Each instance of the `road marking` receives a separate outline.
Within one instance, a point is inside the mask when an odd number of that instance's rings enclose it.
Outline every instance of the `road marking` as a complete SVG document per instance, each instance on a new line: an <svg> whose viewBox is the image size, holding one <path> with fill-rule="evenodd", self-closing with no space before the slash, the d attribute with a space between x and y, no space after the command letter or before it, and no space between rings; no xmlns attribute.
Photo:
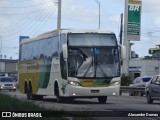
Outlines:
<svg viewBox="0 0 160 120"><path fill-rule="evenodd" d="M112 103L124 103L124 102L112 101L108 101L105 103L109 103L107 102Z"/></svg>
<svg viewBox="0 0 160 120"><path fill-rule="evenodd" d="M85 105L81 106L83 105L79 105L67 104L63 104L63 106L71 106L76 107L87 108L92 109L94 107L83 106Z"/></svg>
<svg viewBox="0 0 160 120"><path fill-rule="evenodd" d="M153 118L145 117L144 116L145 119L152 120L157 120L157 118L160 118L160 117Z"/></svg>

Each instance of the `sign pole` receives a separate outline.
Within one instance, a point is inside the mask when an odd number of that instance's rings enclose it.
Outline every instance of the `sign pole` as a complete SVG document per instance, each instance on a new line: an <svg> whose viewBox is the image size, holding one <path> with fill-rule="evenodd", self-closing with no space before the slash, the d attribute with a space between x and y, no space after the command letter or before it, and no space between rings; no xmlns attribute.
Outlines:
<svg viewBox="0 0 160 120"><path fill-rule="evenodd" d="M142 1L140 0L125 0L125 9L124 26L124 40L123 44L126 48L126 58L123 62L122 72L127 75L129 74L129 63L131 50L130 41L140 41L140 36L141 20L141 9Z"/></svg>
<svg viewBox="0 0 160 120"><path fill-rule="evenodd" d="M140 41L140 37L141 23L141 11L142 1L138 0L128 0L128 4L126 9L128 13L127 18L128 18L127 23L127 30L128 40L136 41Z"/></svg>
<svg viewBox="0 0 160 120"><path fill-rule="evenodd" d="M130 54L130 41L128 40L127 33L127 25L128 21L127 23L128 19L128 0L125 0L125 8L124 23L124 39L123 44L126 48L126 58L123 62L122 73L126 75L128 75L129 71L129 60L130 56L129 58Z"/></svg>

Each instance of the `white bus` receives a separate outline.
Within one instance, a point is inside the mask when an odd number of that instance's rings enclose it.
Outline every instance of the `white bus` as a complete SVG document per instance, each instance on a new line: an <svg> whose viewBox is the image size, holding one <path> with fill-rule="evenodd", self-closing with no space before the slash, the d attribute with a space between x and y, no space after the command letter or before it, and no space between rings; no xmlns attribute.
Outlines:
<svg viewBox="0 0 160 120"><path fill-rule="evenodd" d="M120 85L121 82L120 77L120 51L117 42L115 34L113 32L98 30L57 30L40 35L35 38L27 39L21 41L20 45L19 68L19 88L22 93L26 93L28 99L40 99L47 95L52 96L56 96L58 102L63 102L67 99L84 98L98 98L99 103L105 103L108 95L119 95Z"/></svg>

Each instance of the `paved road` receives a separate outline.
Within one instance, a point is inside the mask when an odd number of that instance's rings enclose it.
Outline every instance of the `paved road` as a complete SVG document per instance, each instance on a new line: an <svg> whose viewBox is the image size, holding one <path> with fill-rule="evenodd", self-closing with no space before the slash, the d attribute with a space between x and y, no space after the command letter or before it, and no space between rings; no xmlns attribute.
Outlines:
<svg viewBox="0 0 160 120"><path fill-rule="evenodd" d="M74 114L74 111L83 111L77 114L82 114L86 113L92 116L92 117L95 115L98 117L95 119L100 119L105 120L107 115L112 116L120 116L126 114L128 115L128 110L130 114L136 112L136 114L140 114L142 113L146 114L147 113L151 113L151 111L154 111L153 114L157 114L160 110L160 101L154 101L154 103L152 104L147 104L146 99L145 97L141 97L123 96L109 96L107 101L106 104L99 104L97 99L76 99L76 100L64 103L57 103L55 98L51 97L46 97L41 101L35 101L35 103L41 106L45 107L49 109L54 110L72 111L73 111ZM22 94L17 91L18 92L5 92L7 91L3 92L21 99L26 99L26 95ZM160 113L159 115L158 113L158 117L147 117L145 116L141 117L141 120L155 120L160 119ZM122 118L117 118L118 120L125 119L129 119L125 117ZM130 120L135 119L137 120L137 118L133 117L129 118L132 119ZM101 117L99 118L99 115L105 117ZM112 119L114 118L109 118Z"/></svg>

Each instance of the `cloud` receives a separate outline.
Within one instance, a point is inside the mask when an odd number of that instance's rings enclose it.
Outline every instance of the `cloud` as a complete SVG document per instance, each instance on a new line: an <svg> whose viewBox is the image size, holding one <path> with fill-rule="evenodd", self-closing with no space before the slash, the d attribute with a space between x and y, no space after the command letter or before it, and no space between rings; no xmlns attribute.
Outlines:
<svg viewBox="0 0 160 120"><path fill-rule="evenodd" d="M145 0L143 1L142 2L142 8L144 13L153 13L151 14L155 13L159 13L160 11L160 6L159 8L160 3L160 0Z"/></svg>
<svg viewBox="0 0 160 120"><path fill-rule="evenodd" d="M50 7L52 5L56 5L56 0L45 0L45 3L44 1L34 0L33 0L32 5L36 5L38 8L43 10L47 11L48 7ZM39 6L37 6L37 5L38 5Z"/></svg>
<svg viewBox="0 0 160 120"><path fill-rule="evenodd" d="M4 32L2 31L7 27L9 27L11 23L10 18L9 16L4 15L0 15L0 32ZM0 1L0 7L4 8L2 7L6 6L9 6L11 4L7 1ZM7 13L10 11L5 9L0 9L0 13L3 14Z"/></svg>
<svg viewBox="0 0 160 120"><path fill-rule="evenodd" d="M1 25L0 29L2 30L5 29L5 28L10 26L10 24L11 24L9 19L7 18L9 17L5 17L3 16L1 17L0 18L0 27Z"/></svg>
<svg viewBox="0 0 160 120"><path fill-rule="evenodd" d="M93 23L97 22L98 18L98 9L94 9L93 7L97 7L96 3L95 2L95 6L90 7L90 5L86 4L84 4L84 0L81 1L77 0L63 0L62 3L62 17L63 21L66 21L70 23L74 22L81 23ZM49 0L45 1L49 4L43 6L39 6L40 9L46 12L52 12L47 10L49 9L48 7L52 5L50 4L54 4L54 6L56 10L55 15L55 19L57 19L57 7L55 3L55 2L52 1L54 0ZM34 4L38 4L39 2L39 0L34 0Z"/></svg>
<svg viewBox="0 0 160 120"><path fill-rule="evenodd" d="M151 39L145 36L141 36L141 40L139 41L132 41L130 42L135 44L132 46L132 50L133 50L141 57L143 57L147 55L148 53L149 47L147 47L151 45L150 41L149 43L150 40Z"/></svg>
<svg viewBox="0 0 160 120"><path fill-rule="evenodd" d="M0 1L0 7L4 7L4 5L8 5L10 3L7 1L4 0Z"/></svg>
<svg viewBox="0 0 160 120"><path fill-rule="evenodd" d="M117 25L120 21L120 15L116 15L118 16L109 16L108 20L110 23L114 23L115 24L116 23Z"/></svg>
<svg viewBox="0 0 160 120"><path fill-rule="evenodd" d="M156 17L155 16L154 23L156 26L160 26L160 17Z"/></svg>
<svg viewBox="0 0 160 120"><path fill-rule="evenodd" d="M83 2L72 0L66 0L68 1L64 1L62 5L63 5L62 11L62 15L64 19L65 20L70 21L74 21L82 23L95 23L97 21L98 15L98 11L97 9L93 9L93 5L91 9L91 7L89 7L89 5L81 3ZM95 7L97 7L96 5Z"/></svg>

